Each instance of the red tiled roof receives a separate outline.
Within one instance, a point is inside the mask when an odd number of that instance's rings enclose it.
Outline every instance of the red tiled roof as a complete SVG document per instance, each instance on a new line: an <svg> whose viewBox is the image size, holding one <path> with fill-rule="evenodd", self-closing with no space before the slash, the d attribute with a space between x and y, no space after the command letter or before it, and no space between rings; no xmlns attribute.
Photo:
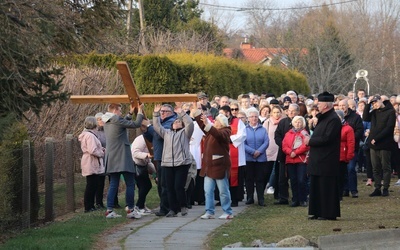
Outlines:
<svg viewBox="0 0 400 250"><path fill-rule="evenodd" d="M230 48L226 48L223 50L224 56L231 59L234 58L239 58L237 57L239 56L235 55L235 50L239 52L240 53L240 57L238 57L244 60L249 62L259 64L257 63L262 63L267 59L271 60L275 57L280 55L284 55L288 53L288 49L280 48L256 48L249 46L242 46L245 48L238 49ZM305 54L305 51L302 51L302 54Z"/></svg>

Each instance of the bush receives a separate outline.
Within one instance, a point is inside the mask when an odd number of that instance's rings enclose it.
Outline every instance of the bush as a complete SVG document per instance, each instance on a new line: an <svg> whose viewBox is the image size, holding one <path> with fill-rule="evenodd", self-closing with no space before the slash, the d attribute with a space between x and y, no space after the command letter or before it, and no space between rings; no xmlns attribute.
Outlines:
<svg viewBox="0 0 400 250"><path fill-rule="evenodd" d="M21 122L16 119L14 115L11 114L1 119L0 131L4 132L0 136L0 172L2 173L0 176L0 201L2 205L0 208L0 215L1 219L0 224L4 223L0 228L6 228L9 226L16 226L20 219L22 214L22 172L23 160L22 149L23 141L28 139L28 132L26 126ZM38 219L39 205L38 191L37 174L36 167L33 161L33 149L31 152L31 195L31 221L34 222Z"/></svg>
<svg viewBox="0 0 400 250"><path fill-rule="evenodd" d="M132 55L118 56L110 54L102 55L93 53L83 56L76 56L72 59L68 58L60 58L60 62L78 67L85 65L91 67L99 67L103 68L114 69L117 61L127 61L140 94L192 93L195 93L200 91L204 91L211 96L218 94L227 95L234 98L243 93L252 92L259 94L263 92L268 92L273 93L277 96L289 90L296 90L298 93L309 94L310 90L305 76L298 71L269 66L251 64L251 63L232 60L227 58L210 54L198 53L173 53L162 56L154 55L142 56Z"/></svg>

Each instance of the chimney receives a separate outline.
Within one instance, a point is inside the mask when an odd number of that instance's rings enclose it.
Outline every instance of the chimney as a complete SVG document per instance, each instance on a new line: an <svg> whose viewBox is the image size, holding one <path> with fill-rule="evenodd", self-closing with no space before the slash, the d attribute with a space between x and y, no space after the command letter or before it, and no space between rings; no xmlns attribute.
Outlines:
<svg viewBox="0 0 400 250"><path fill-rule="evenodd" d="M249 49L254 48L250 42L248 40L247 34L244 38L246 38L243 40L245 41L241 43L240 48L243 49Z"/></svg>

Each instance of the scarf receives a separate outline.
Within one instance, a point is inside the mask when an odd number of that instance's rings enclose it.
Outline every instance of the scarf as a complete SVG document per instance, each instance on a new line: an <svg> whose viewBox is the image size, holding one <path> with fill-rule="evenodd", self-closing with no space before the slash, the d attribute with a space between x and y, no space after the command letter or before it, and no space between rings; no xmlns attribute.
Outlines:
<svg viewBox="0 0 400 250"><path fill-rule="evenodd" d="M275 117L270 116L270 118L269 118L271 122L273 125L277 125L282 118L282 116L278 119L273 118Z"/></svg>

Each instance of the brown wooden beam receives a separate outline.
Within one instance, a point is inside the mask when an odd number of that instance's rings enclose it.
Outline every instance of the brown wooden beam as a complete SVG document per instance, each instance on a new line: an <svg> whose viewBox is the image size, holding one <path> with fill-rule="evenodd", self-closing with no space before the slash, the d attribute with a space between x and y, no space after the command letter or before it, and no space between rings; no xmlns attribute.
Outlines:
<svg viewBox="0 0 400 250"><path fill-rule="evenodd" d="M131 105L138 107L141 102L139 94L137 90L133 79L128 65L127 62L123 61L119 61L115 64L120 74L124 85L128 95L129 96Z"/></svg>
<svg viewBox="0 0 400 250"><path fill-rule="evenodd" d="M128 95L71 95L70 100L73 104L92 103L131 103ZM146 94L139 96L141 103L155 103L176 102L193 102L197 101L197 94Z"/></svg>

